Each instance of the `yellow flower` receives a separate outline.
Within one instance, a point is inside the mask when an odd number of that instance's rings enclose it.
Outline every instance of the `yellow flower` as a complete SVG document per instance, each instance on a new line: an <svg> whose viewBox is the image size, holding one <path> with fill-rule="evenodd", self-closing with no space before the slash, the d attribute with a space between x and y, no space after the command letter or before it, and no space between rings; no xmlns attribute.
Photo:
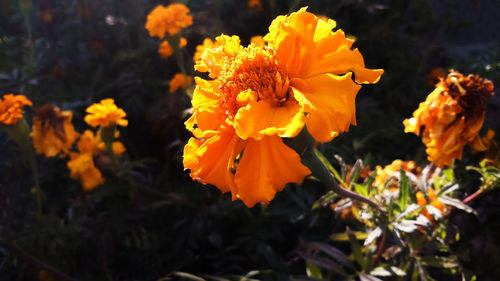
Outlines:
<svg viewBox="0 0 500 281"><path fill-rule="evenodd" d="M250 42L254 44L259 47L264 47L265 45L265 41L263 40L263 36L252 36L250 40Z"/></svg>
<svg viewBox="0 0 500 281"><path fill-rule="evenodd" d="M86 130L81 136L77 144L79 152L77 153L70 153L70 161L68 161L67 165L70 170L70 177L80 181L85 191L89 191L104 183L105 179L100 171L95 165L94 159L105 152L105 144L103 143L99 134L95 135L92 131ZM121 142L113 142L112 145L113 153L120 156L125 150L125 148Z"/></svg>
<svg viewBox="0 0 500 281"><path fill-rule="evenodd" d="M424 102L420 103L419 107L413 114L412 118L404 120L405 132L411 132L417 135L421 135L421 127L426 126L422 133L422 141L427 147L426 152L428 156L428 160L440 167L451 165L453 159L461 159L464 146L470 143L479 144L479 139L478 132L482 126L489 97L492 95L493 87L493 83L487 79L483 79L478 76L470 75L466 77L457 71L451 70L446 79L442 79L437 85L435 90L431 92Z"/></svg>
<svg viewBox="0 0 500 281"><path fill-rule="evenodd" d="M23 118L23 113L22 106L32 106L32 102L22 95L7 94L3 96L3 102L0 98L0 123L7 125L11 125L16 124L19 120Z"/></svg>
<svg viewBox="0 0 500 281"><path fill-rule="evenodd" d="M215 48L219 46L219 44L216 40L216 42L214 42L209 38L205 38L202 45L197 45L195 54L194 54L193 58L195 62L196 62L201 59L201 57L205 50Z"/></svg>
<svg viewBox="0 0 500 281"><path fill-rule="evenodd" d="M169 57L173 54L173 50L167 40L164 40L160 45L158 51L161 57L165 59ZM187 39L183 37L180 39L179 46L181 48L187 45Z"/></svg>
<svg viewBox="0 0 500 281"><path fill-rule="evenodd" d="M187 76L187 82L186 79L182 73L178 73L174 75L169 84L169 92L172 93L176 91L177 91L177 89L181 87L184 89L186 89L189 83L190 84L191 84L193 79L192 78L191 76Z"/></svg>
<svg viewBox="0 0 500 281"><path fill-rule="evenodd" d="M145 27L149 31L149 35L153 37L155 36L161 39L163 39L167 33L172 36L180 32L181 28L185 28L192 25L193 21L192 16L187 14L191 11L183 4L175 3L166 7L162 5L158 5L151 11L147 17L147 21Z"/></svg>
<svg viewBox="0 0 500 281"><path fill-rule="evenodd" d="M355 97L361 86L356 83L376 83L384 71L366 69L361 55L357 49L351 50L352 40L347 39L341 30L332 32L336 22L319 20L304 8L288 16L280 16L270 25L270 31L264 38L268 43L267 47L251 44L246 48L240 45L240 39L236 36L221 35L216 40L217 47L205 50L200 60L196 61L195 69L201 72L207 72L212 81L195 77L197 86L192 100L193 114L186 122L186 126L194 135L184 149L184 167L191 170L191 178L201 182L215 185L223 192L231 191L233 199L241 199L249 208L258 202L270 202L278 191L282 190L287 182L300 183L311 171L301 163L300 155L283 143L282 138L296 137L306 124L312 137L321 142L331 141L338 133L348 130L350 124L355 124ZM356 80L351 79L354 72Z"/></svg>
<svg viewBox="0 0 500 281"><path fill-rule="evenodd" d="M35 116L33 120L33 126L31 135L33 139L33 144L38 154L43 154L47 157L53 157L60 153L62 157L68 154L71 147L78 137L79 133L75 131L72 122L72 111L63 111L51 104L48 104L35 109Z"/></svg>
<svg viewBox="0 0 500 281"><path fill-rule="evenodd" d="M100 126L105 127L116 125L125 127L128 125L128 121L123 118L127 116L123 109L117 107L114 103L114 100L110 98L99 101L101 103L93 104L86 109L87 114L84 118L85 122L91 126L94 127Z"/></svg>

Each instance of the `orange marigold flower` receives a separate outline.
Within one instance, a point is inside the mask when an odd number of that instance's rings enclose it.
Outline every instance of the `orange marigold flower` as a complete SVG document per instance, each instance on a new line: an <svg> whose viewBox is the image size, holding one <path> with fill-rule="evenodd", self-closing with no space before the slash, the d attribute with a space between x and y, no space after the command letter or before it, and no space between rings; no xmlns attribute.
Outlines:
<svg viewBox="0 0 500 281"><path fill-rule="evenodd" d="M431 189L428 189L428 193L427 195L430 201L431 201L430 206L431 206L437 209L443 214L444 212L444 204L438 199L434 200L434 199L436 195L435 191ZM428 202L425 197L423 193L419 190L416 195L417 200L417 204L420 206L424 206L428 204ZM428 211L427 209L423 209L422 214L428 218L431 222L433 224L434 224L434 220L432 216Z"/></svg>
<svg viewBox="0 0 500 281"><path fill-rule="evenodd" d="M240 39L236 36L221 35L216 40L218 47L207 49L196 63L195 70L207 72L212 81L195 77L197 86L192 100L193 114L186 122L186 126L194 135L184 149L184 167L191 170L191 177L201 182L215 185L223 192L231 191L233 199L241 199L249 208L258 202L268 202L289 182L300 183L311 171L301 163L300 155L283 143L282 138L296 137L306 124L311 135L318 141L326 142L348 129L350 124L355 124L355 97L361 86L356 83L376 83L384 70L369 70L364 67L363 58L357 49L351 50L353 41L346 38L343 31L331 32L335 25L334 20L322 21L304 8L288 16L280 16L270 25L270 31L264 38L269 46L258 46L251 44L246 48L240 45ZM356 80L351 79L354 72Z"/></svg>
<svg viewBox="0 0 500 281"><path fill-rule="evenodd" d="M422 133L422 141L427 147L426 151L428 156L428 160L440 167L451 165L453 159L461 159L464 146L470 143L478 143L478 132L482 126L489 97L492 95L493 87L493 83L487 79L483 79L478 76L470 75L466 77L457 71L451 70L446 79L442 79L437 85L436 89L432 92L413 114L412 118L404 120L405 132L411 132L417 135L421 135L421 127L426 126Z"/></svg>
<svg viewBox="0 0 500 281"><path fill-rule="evenodd" d="M19 120L23 118L23 113L22 106L32 106L32 102L22 95L7 94L3 96L3 100L0 98L0 123L7 125L11 125L16 124Z"/></svg>
<svg viewBox="0 0 500 281"><path fill-rule="evenodd" d="M91 126L94 127L100 126L105 127L116 125L125 127L128 125L128 121L123 118L127 116L123 109L119 108L114 104L114 100L110 98L99 101L100 103L93 104L86 109L87 114L84 118L85 122Z"/></svg>
<svg viewBox="0 0 500 281"><path fill-rule="evenodd" d="M169 84L169 92L172 93L176 91L177 91L177 89L181 87L184 89L186 89L188 85L192 83L193 78L191 76L187 76L187 81L186 78L182 73L178 73L174 75Z"/></svg>
<svg viewBox="0 0 500 281"><path fill-rule="evenodd" d="M105 179L100 171L96 166L94 160L100 155L104 154L105 150L105 146L99 134L95 135L92 131L86 130L82 135L77 143L79 153L70 153L70 161L68 161L67 165L70 170L70 177L80 181L85 191L89 191L104 183ZM125 150L125 148L121 142L113 142L112 145L113 153L120 156Z"/></svg>
<svg viewBox="0 0 500 281"><path fill-rule="evenodd" d="M259 11L263 10L262 9L262 5L260 1L261 0L249 0L247 4L248 8L253 9Z"/></svg>
<svg viewBox="0 0 500 281"><path fill-rule="evenodd" d="M48 104L35 109L35 116L33 120L33 126L31 135L33 140L33 144L38 154L43 154L47 157L53 157L60 153L62 157L68 154L71 147L78 137L79 133L75 131L72 121L72 111L63 111L51 104Z"/></svg>
<svg viewBox="0 0 500 281"><path fill-rule="evenodd" d="M259 47L264 47L265 45L265 41L263 40L263 36L262 36L256 35L258 36L252 36L250 40L250 42L254 44Z"/></svg>
<svg viewBox="0 0 500 281"><path fill-rule="evenodd" d="M169 57L173 54L173 50L167 40L164 40L160 45L158 51L161 57L165 59ZM179 42L179 47L181 48L187 45L187 39L183 37L182 37Z"/></svg>
<svg viewBox="0 0 500 281"><path fill-rule="evenodd" d="M167 6L159 5L154 8L149 14L146 21L145 28L149 31L149 35L153 37L155 36L161 39L163 39L167 33L172 36L180 32L181 28L185 28L192 25L193 21L192 16L187 14L191 11L183 4L179 3L174 3Z"/></svg>
<svg viewBox="0 0 500 281"><path fill-rule="evenodd" d="M219 45L218 41L215 42L213 41L209 38L205 38L202 45L197 45L195 54L194 54L193 58L195 62L196 62L201 59L201 57L205 50L214 48L219 47L220 43Z"/></svg>

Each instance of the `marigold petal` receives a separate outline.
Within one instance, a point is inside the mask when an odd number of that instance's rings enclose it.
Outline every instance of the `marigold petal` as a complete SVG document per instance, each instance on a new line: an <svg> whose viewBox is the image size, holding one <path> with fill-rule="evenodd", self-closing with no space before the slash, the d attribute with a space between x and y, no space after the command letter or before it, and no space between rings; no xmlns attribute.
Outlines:
<svg viewBox="0 0 500 281"><path fill-rule="evenodd" d="M233 191L233 196L235 195L236 188L234 184L234 175L232 171L235 167L234 160L241 151L242 147L239 139L235 133L233 128L229 127L206 140L198 140L194 138L190 139L184 149L183 162L185 169L189 169L192 178L204 184L211 184L215 186L224 193L228 191Z"/></svg>
<svg viewBox="0 0 500 281"><path fill-rule="evenodd" d="M252 207L258 202L269 203L274 197L276 192L281 191L287 183L301 183L304 178L311 173L309 169L302 164L300 157L295 151L284 144L280 137L276 136L267 136L258 141L251 139L248 142L238 166L235 177L235 181L238 188L238 198L244 202L248 207Z"/></svg>
<svg viewBox="0 0 500 281"><path fill-rule="evenodd" d="M239 109L235 117L234 123L234 127L239 137L243 139L252 138L257 140L261 139L266 135L278 135L281 137L294 137L300 132L304 125L305 121L305 116L301 106L297 102L293 101L287 102L279 106L274 105L270 102L263 99L262 101L250 103L245 107Z"/></svg>
<svg viewBox="0 0 500 281"><path fill-rule="evenodd" d="M306 124L309 131L314 138L319 142L329 142L341 132L347 131L350 125L356 125L355 108L355 98L361 86L353 82L351 78L351 72L343 76L339 76L328 74L320 75L303 80L292 80L291 83L295 99L301 104L305 106L305 112L307 113Z"/></svg>

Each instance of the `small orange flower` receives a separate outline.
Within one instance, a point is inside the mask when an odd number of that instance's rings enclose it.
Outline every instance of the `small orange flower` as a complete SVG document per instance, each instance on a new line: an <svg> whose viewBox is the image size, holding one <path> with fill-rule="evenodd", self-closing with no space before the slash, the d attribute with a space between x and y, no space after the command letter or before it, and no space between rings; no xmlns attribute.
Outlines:
<svg viewBox="0 0 500 281"><path fill-rule="evenodd" d="M183 4L177 3L173 3L166 7L162 5L158 5L151 11L147 17L147 21L145 27L149 31L149 35L153 37L155 36L161 39L163 39L167 33L172 36L180 32L181 28L185 28L193 24L192 16L187 14L191 11Z"/></svg>
<svg viewBox="0 0 500 281"><path fill-rule="evenodd" d="M123 109L117 107L114 103L114 100L110 98L102 100L101 99L101 103L93 104L86 109L87 114L84 118L85 122L91 126L94 127L100 126L105 127L116 125L125 127L128 125L128 121L123 118L127 116Z"/></svg>
<svg viewBox="0 0 500 281"><path fill-rule="evenodd" d="M99 134L95 135L92 131L86 130L82 135L77 143L79 153L70 153L70 161L68 161L67 165L70 170L70 177L80 181L85 191L89 191L102 184L106 181L105 180L102 174L95 164L96 157L105 153L105 144L103 143ZM113 153L116 155L121 155L125 150L125 148L121 142L113 142L112 145Z"/></svg>
<svg viewBox="0 0 500 281"><path fill-rule="evenodd" d="M0 98L0 123L7 125L11 125L16 124L19 120L23 118L23 113L22 106L32 106L32 102L22 95L7 94L3 96L3 102Z"/></svg>
<svg viewBox="0 0 500 281"><path fill-rule="evenodd" d="M164 40L160 45L158 51L161 57L165 59L169 57L173 54L173 50L167 40ZM179 42L179 47L181 48L187 45L187 41L186 38L182 37Z"/></svg>
<svg viewBox="0 0 500 281"><path fill-rule="evenodd" d="M261 11L262 9L262 5L260 1L261 0L249 0L247 4L248 8L253 9L257 11Z"/></svg>
<svg viewBox="0 0 500 281"><path fill-rule="evenodd" d="M451 165L453 159L461 159L464 146L470 143L478 143L478 133L482 126L489 97L492 95L493 87L493 83L487 79L483 79L478 76L470 75L466 77L457 71L451 70L448 76L437 84L436 88L419 107L413 114L414 117L404 120L405 132L410 132L420 135L422 126L426 126L422 133L422 141L427 147L426 151L428 156L428 160L440 167Z"/></svg>
<svg viewBox="0 0 500 281"><path fill-rule="evenodd" d="M431 206L437 209L443 214L444 212L444 204L438 199L434 200L434 199L436 195L435 191L431 189L428 189L428 197L431 202L430 205ZM428 202L425 197L423 193L419 190L416 195L417 199L417 204L420 206L424 206L428 204ZM434 220L432 216L428 211L427 209L423 209L422 214L428 218L431 222L433 224L434 224Z"/></svg>
<svg viewBox="0 0 500 281"><path fill-rule="evenodd" d="M38 154L43 154L47 157L53 157L60 153L62 157L68 154L71 147L78 137L79 133L75 131L72 122L72 111L63 111L51 104L48 104L35 109L35 116L33 120L33 126L31 135L33 139L33 144Z"/></svg>
<svg viewBox="0 0 500 281"><path fill-rule="evenodd" d="M191 76L187 76L187 80L186 82L186 78L182 73L178 73L174 75L169 84L169 92L172 93L176 91L177 91L177 89L181 87L181 88L186 89L188 85L192 83L193 78Z"/></svg>
<svg viewBox="0 0 500 281"><path fill-rule="evenodd" d="M309 132L318 142L330 141L341 132L347 131L350 125L355 123L355 97L361 86L357 83L376 83L384 71L365 69L362 55L357 49L351 50L353 41L346 38L343 30L331 31L335 26L334 20L322 21L304 8L288 16L279 16L272 23L264 40L268 43L265 47L251 44L247 47L241 46L239 37L222 35L216 38L217 47L205 50L195 65L196 71L207 72L211 80L195 77L196 86L192 100L193 114L185 123L194 136L184 148L184 167L191 170L191 177L200 182L217 186L223 192L231 191L233 200L240 199L250 208L258 202L268 203L288 182L300 183L311 171L301 163L300 156L283 142L282 138L295 138L306 125Z"/></svg>

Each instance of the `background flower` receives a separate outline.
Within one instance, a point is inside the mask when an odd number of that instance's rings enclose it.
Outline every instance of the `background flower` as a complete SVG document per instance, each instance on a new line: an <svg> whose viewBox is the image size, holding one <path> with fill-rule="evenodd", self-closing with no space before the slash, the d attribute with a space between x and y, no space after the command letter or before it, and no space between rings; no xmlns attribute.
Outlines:
<svg viewBox="0 0 500 281"><path fill-rule="evenodd" d="M93 104L86 109L87 114L84 119L86 123L93 127L101 126L106 127L117 125L125 127L128 125L128 121L125 119L126 114L123 109L119 108L114 104L114 100L110 98L99 101L100 103Z"/></svg>
<svg viewBox="0 0 500 281"><path fill-rule="evenodd" d="M23 113L22 106L31 106L32 102L22 95L7 94L3 96L3 100L0 99L0 123L7 125L12 125L18 122L23 117Z"/></svg>

